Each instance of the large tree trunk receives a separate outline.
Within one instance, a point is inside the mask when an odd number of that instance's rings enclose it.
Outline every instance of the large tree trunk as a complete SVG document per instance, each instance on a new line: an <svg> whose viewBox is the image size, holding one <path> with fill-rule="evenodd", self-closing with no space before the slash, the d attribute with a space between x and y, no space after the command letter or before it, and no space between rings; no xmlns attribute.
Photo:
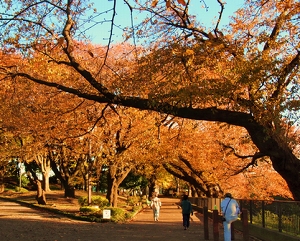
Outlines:
<svg viewBox="0 0 300 241"><path fill-rule="evenodd" d="M295 200L300 201L300 161L292 152L288 145L278 137L276 137L276 134L271 135L271 134L268 135L269 131L270 130L256 123L249 123L246 127L254 143L258 148L260 152L254 156L254 161L256 157L268 156L272 162L274 169L284 178L288 185L290 190L292 193Z"/></svg>
<svg viewBox="0 0 300 241"><path fill-rule="evenodd" d="M156 184L156 175L151 175L150 179L148 181L150 182L148 183L149 193L148 200L151 200L153 195L154 195Z"/></svg>
<svg viewBox="0 0 300 241"><path fill-rule="evenodd" d="M49 179L51 168L50 161L50 157L45 154L38 154L40 155L36 155L36 162L39 166L40 167L42 172L43 182L44 190L47 191L45 192L50 191Z"/></svg>
<svg viewBox="0 0 300 241"><path fill-rule="evenodd" d="M36 180L37 190L36 201L37 199L38 204L42 205L46 205L46 195L45 195L46 193L44 189L43 188L43 182L39 180Z"/></svg>
<svg viewBox="0 0 300 241"><path fill-rule="evenodd" d="M117 207L117 195L118 197L117 189L118 191L117 180L113 177L110 176L112 175L108 175L108 181L107 179L108 184L108 188L106 197L110 203L112 207Z"/></svg>
<svg viewBox="0 0 300 241"><path fill-rule="evenodd" d="M76 198L75 197L75 188L71 185L69 184L69 180L68 175L65 175L65 177L63 177L58 169L55 161L53 160L51 160L51 165L52 169L56 176L60 181L64 188L64 197Z"/></svg>
<svg viewBox="0 0 300 241"><path fill-rule="evenodd" d="M89 178L88 171L82 175L84 182L84 191L88 191L89 181L88 182Z"/></svg>
<svg viewBox="0 0 300 241"><path fill-rule="evenodd" d="M0 193L3 193L4 191L5 186L4 185L4 177L1 173L0 171Z"/></svg>
<svg viewBox="0 0 300 241"><path fill-rule="evenodd" d="M110 190L110 195L109 199L112 207L117 207L118 201L118 186L116 181L114 181Z"/></svg>
<svg viewBox="0 0 300 241"><path fill-rule="evenodd" d="M4 183L5 168L5 165L2 164L0 167L0 193L3 193L5 188Z"/></svg>
<svg viewBox="0 0 300 241"><path fill-rule="evenodd" d="M74 186L70 185L68 181L68 179L62 179L61 182L64 188L64 197L67 198L75 198L75 190Z"/></svg>
<svg viewBox="0 0 300 241"><path fill-rule="evenodd" d="M50 170L42 173L43 178L44 186L45 191L47 192L51 191L50 189L49 178L50 174Z"/></svg>
<svg viewBox="0 0 300 241"><path fill-rule="evenodd" d="M63 189L65 190L64 193L64 197L67 198L75 198L75 188L72 186L69 185Z"/></svg>
<svg viewBox="0 0 300 241"><path fill-rule="evenodd" d="M119 166L116 165L118 164L113 164L109 166L108 174L107 177L108 189L106 197L109 201L112 207L117 207L118 193L118 188L119 186L126 177L130 171L131 169L131 167L127 166L125 167L121 165Z"/></svg>
<svg viewBox="0 0 300 241"><path fill-rule="evenodd" d="M38 203L38 204L45 205L46 205L46 193L44 183L44 181L39 180L37 176L35 171L32 169L31 165L26 162L24 162L24 164L31 175L31 184L32 182L37 189L37 192L36 199Z"/></svg>
<svg viewBox="0 0 300 241"><path fill-rule="evenodd" d="M191 193L192 197L196 197L197 196L197 192L195 187L192 185L191 188Z"/></svg>

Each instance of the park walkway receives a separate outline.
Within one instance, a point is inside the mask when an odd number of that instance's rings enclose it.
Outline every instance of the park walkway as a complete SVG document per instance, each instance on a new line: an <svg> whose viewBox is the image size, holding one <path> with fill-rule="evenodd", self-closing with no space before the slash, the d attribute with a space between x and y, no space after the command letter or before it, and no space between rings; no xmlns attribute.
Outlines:
<svg viewBox="0 0 300 241"><path fill-rule="evenodd" d="M201 219L201 215L196 213L192 218L191 225L188 230L183 230L181 219L181 211L175 203L180 201L176 199L162 198L162 206L160 218L159 222L154 222L151 209L147 208L136 216L132 221L123 224L105 223L93 223L75 220L51 213L29 208L10 201L5 201L0 199L0 227L1 241L80 241L94 241L98 240L121 241L180 241L184 240L189 241L204 240L203 228ZM242 241L241 234L236 234L235 241ZM223 241L223 232L220 228L220 241ZM210 234L210 240L214 240L211 232Z"/></svg>
<svg viewBox="0 0 300 241"><path fill-rule="evenodd" d="M161 198L162 203L162 207L160 213L160 217L159 222L154 222L153 219L152 209L148 208L136 216L136 217L132 222L133 225L141 225L146 224L154 227L152 228L156 230L154 234L149 234L149 239L140 239L143 240L154 240L169 241L196 240L200 241L204 240L204 235L203 218L202 214L195 212L193 217L191 216L190 228L185 231L182 224L182 219L181 210L177 204L181 200L170 198ZM235 233L235 241L242 241L243 239L241 233ZM213 240L212 221L210 224L209 236L209 240ZM219 241L223 241L223 230L220 224Z"/></svg>

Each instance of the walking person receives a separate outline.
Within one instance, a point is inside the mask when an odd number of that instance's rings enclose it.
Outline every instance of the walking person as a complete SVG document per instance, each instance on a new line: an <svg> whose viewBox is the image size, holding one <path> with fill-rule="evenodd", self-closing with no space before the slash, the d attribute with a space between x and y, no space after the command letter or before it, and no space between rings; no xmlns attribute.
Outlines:
<svg viewBox="0 0 300 241"><path fill-rule="evenodd" d="M237 220L240 213L240 209L238 204L236 200L234 199L230 193L226 193L225 196L224 200L221 203L221 208L223 216L224 236L224 241L231 241L231 223Z"/></svg>
<svg viewBox="0 0 300 241"><path fill-rule="evenodd" d="M192 205L188 199L188 195L184 195L182 201L181 200L180 206L182 210L182 214L184 230L187 230L189 228L190 224L190 215L193 215Z"/></svg>
<svg viewBox="0 0 300 241"><path fill-rule="evenodd" d="M154 196L151 201L150 207L152 208L153 212L154 221L159 221L159 217L161 205L161 201L158 197L158 194L156 193L154 193Z"/></svg>

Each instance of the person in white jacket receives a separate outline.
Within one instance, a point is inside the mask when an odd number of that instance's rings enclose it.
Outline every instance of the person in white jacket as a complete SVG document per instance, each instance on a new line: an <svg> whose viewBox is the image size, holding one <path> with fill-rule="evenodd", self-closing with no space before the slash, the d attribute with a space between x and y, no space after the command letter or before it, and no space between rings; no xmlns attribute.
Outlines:
<svg viewBox="0 0 300 241"><path fill-rule="evenodd" d="M153 211L154 221L159 221L159 217L161 205L161 202L159 198L158 199L158 194L156 193L154 193L154 197L152 198L151 203L150 205Z"/></svg>
<svg viewBox="0 0 300 241"><path fill-rule="evenodd" d="M221 204L221 208L223 217L224 235L224 241L231 241L231 223L237 220L240 213L240 210L239 205L235 199L234 200L232 196L230 193L226 193L225 196L224 200L222 200Z"/></svg>

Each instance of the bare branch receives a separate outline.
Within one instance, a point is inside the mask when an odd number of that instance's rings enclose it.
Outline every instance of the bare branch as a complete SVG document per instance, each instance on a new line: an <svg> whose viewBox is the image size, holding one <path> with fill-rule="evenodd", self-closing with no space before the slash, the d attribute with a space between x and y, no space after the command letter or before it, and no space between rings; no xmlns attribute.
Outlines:
<svg viewBox="0 0 300 241"><path fill-rule="evenodd" d="M111 21L111 25L109 39L106 51L104 58L104 61L98 72L96 76L100 73L104 66L105 66L109 52L111 43L112 43L112 39L114 27L114 21L116 14L116 1L118 0L114 0L113 12Z"/></svg>
<svg viewBox="0 0 300 241"><path fill-rule="evenodd" d="M236 175L245 171L250 167L258 165L257 164L258 159L262 158L266 156L264 153L258 152L257 152L253 155L241 155L237 153L234 147L227 145L223 143L219 142L219 144L223 146L226 149L230 149L234 156L241 159L247 159L251 158L251 162L250 162L241 169L238 170L233 174Z"/></svg>
<svg viewBox="0 0 300 241"><path fill-rule="evenodd" d="M218 29L222 16L224 9L224 2L223 4L221 0L217 0L220 5L221 9L219 13L219 15L216 26L214 30L216 36L218 36L218 31L219 33Z"/></svg>

